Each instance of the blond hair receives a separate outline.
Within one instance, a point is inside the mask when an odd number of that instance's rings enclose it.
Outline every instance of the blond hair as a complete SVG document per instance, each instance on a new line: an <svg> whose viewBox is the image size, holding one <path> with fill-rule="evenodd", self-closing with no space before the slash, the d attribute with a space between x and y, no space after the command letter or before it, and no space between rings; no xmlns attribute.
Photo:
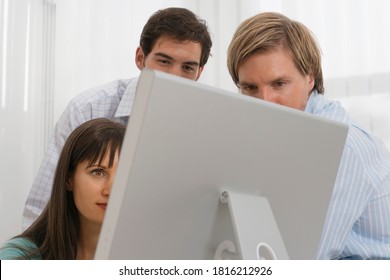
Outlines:
<svg viewBox="0 0 390 280"><path fill-rule="evenodd" d="M282 47L290 53L295 65L302 75L313 75L315 82L314 88L320 93L324 92L321 62L321 52L314 36L306 26L281 14L273 12L266 12L254 16L247 19L240 24L236 30L229 46L227 56L228 58L227 63L230 74L235 84L239 84L238 70L242 62L250 56L254 54L260 54L268 52L277 48Z"/></svg>

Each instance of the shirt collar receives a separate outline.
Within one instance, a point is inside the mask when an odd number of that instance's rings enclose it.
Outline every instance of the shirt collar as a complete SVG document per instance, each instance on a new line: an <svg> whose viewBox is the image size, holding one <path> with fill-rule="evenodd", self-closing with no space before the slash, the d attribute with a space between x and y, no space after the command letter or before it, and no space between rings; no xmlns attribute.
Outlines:
<svg viewBox="0 0 390 280"><path fill-rule="evenodd" d="M118 107L115 113L115 117L129 117L131 113L137 85L138 81L138 78L135 78L130 81L124 92Z"/></svg>
<svg viewBox="0 0 390 280"><path fill-rule="evenodd" d="M315 114L317 110L325 105L325 101L322 97L322 95L318 94L317 90L313 90L310 95L308 100L304 111L310 113Z"/></svg>

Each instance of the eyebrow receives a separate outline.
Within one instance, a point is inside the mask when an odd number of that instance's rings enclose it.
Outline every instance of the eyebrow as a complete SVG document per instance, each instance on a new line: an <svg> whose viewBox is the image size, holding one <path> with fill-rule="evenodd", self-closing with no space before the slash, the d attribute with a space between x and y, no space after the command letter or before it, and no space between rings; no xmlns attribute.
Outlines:
<svg viewBox="0 0 390 280"><path fill-rule="evenodd" d="M154 56L157 56L174 61L176 60L172 57L164 53L158 52L159 53L155 53ZM182 64L197 66L201 65L198 62L194 61L186 61Z"/></svg>
<svg viewBox="0 0 390 280"><path fill-rule="evenodd" d="M268 82L268 84L272 84L279 81L290 81L291 79L290 77L286 75L281 75L283 76L279 76L272 80ZM257 83L255 82L245 81L245 80L241 82L236 83L238 84L236 85L242 85L246 86L250 85L253 86L251 85L257 86Z"/></svg>
<svg viewBox="0 0 390 280"><path fill-rule="evenodd" d="M243 82L239 82L238 81L237 86L241 87L244 86L257 86L257 85L256 83L246 82L248 81L244 81Z"/></svg>
<svg viewBox="0 0 390 280"><path fill-rule="evenodd" d="M100 164L100 165L96 163L93 164L86 167L87 169L90 168L94 168L98 167L99 168L108 169L108 167L104 165Z"/></svg>

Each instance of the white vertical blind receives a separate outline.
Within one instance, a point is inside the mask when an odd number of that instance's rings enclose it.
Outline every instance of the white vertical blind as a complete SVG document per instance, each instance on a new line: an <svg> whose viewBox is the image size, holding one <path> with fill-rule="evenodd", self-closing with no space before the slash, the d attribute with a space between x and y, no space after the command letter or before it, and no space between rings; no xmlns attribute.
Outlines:
<svg viewBox="0 0 390 280"><path fill-rule="evenodd" d="M0 232L0 242L13 235L20 232L22 212L27 193L30 187L43 151L43 140L41 132L42 122L40 115L41 54L42 44L41 30L42 26L42 2L31 0L0 0L0 54L0 93L1 97L0 114L0 221L2 225Z"/></svg>
<svg viewBox="0 0 390 280"><path fill-rule="evenodd" d="M49 0L44 0L42 20L43 18L42 33L43 44L42 49L42 98L41 102L42 106L42 122L41 124L43 128L43 144L44 142L43 150L45 150L47 142L54 126L53 122L54 116L53 108L54 110L55 90L54 92L55 73L55 45L56 23L56 5L55 1Z"/></svg>
<svg viewBox="0 0 390 280"><path fill-rule="evenodd" d="M9 2L8 0L4 0L2 3L1 8L2 19L1 26L2 27L1 32L2 37L1 52L2 56L1 57L1 66L2 64L1 71L1 108L4 109L6 105L6 101L7 81L7 68L8 62L7 58L8 48L8 20Z"/></svg>

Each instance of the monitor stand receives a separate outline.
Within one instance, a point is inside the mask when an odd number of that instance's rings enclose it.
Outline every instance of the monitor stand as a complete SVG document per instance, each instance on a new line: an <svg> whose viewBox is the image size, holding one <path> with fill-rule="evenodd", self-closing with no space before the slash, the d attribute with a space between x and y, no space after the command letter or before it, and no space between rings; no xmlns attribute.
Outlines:
<svg viewBox="0 0 390 280"><path fill-rule="evenodd" d="M232 224L236 242L236 247L231 240L226 240L220 243L215 253L215 259L242 259L246 260L265 259L289 259L288 254L267 198L259 196L242 194L235 192L227 191L223 191L220 196L220 203L228 203L228 209Z"/></svg>

